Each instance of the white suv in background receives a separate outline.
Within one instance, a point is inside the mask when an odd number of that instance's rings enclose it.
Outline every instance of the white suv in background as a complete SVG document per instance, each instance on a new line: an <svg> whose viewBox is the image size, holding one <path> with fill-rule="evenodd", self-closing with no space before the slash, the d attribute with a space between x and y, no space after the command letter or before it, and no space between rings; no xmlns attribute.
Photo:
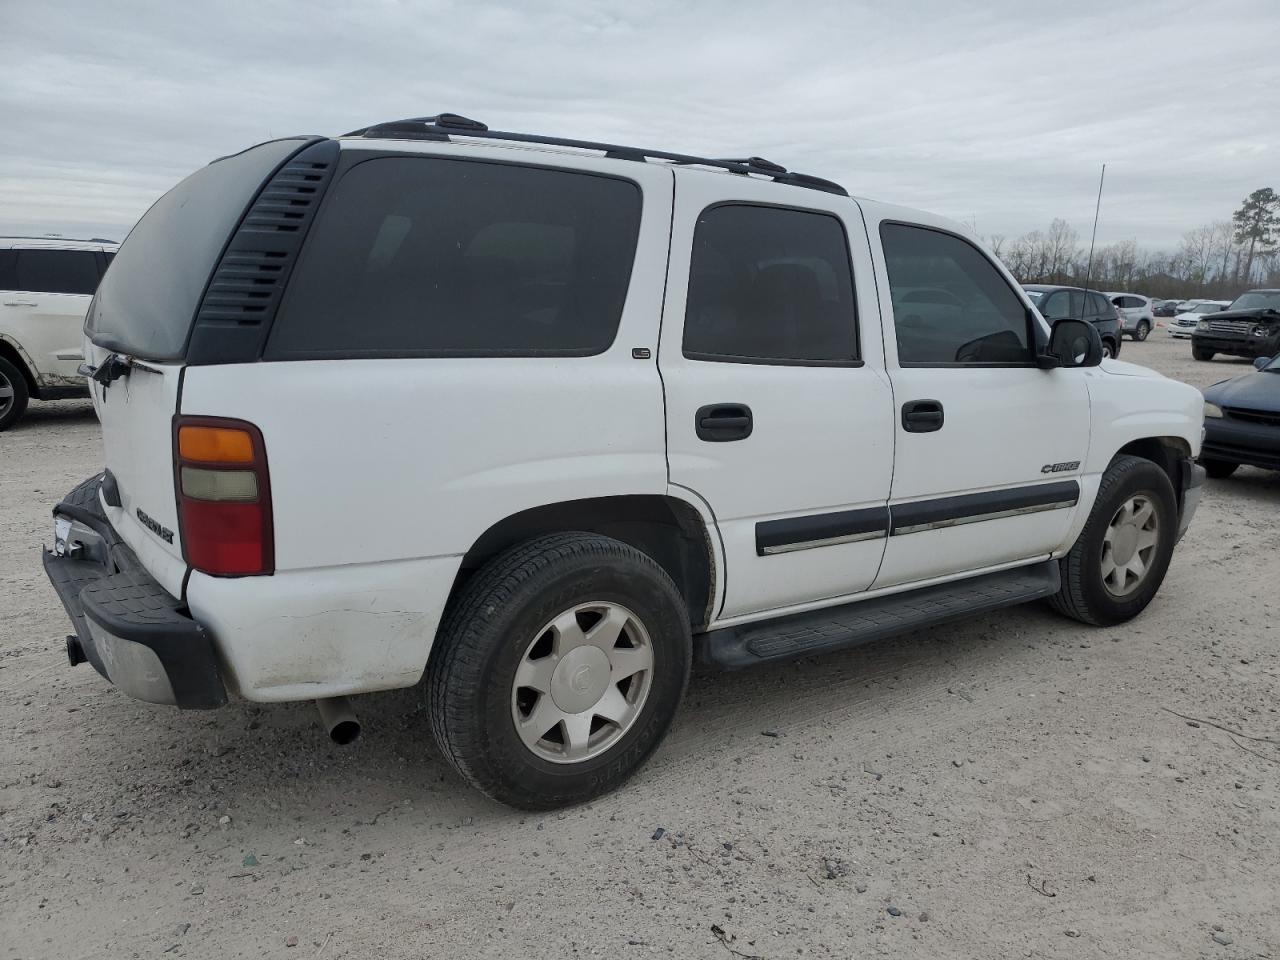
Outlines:
<svg viewBox="0 0 1280 960"><path fill-rule="evenodd" d="M0 431L9 427L22 416L30 398L47 400L89 395L85 377L76 371L83 361L82 349L84 321L92 296L118 245L112 242L0 237Z"/></svg>
<svg viewBox="0 0 1280 960"><path fill-rule="evenodd" d="M1135 294L1120 292L1110 292L1106 295L1117 309L1121 322L1120 336L1127 336L1136 341L1145 341L1155 325L1153 302L1150 298Z"/></svg>
<svg viewBox="0 0 1280 960"><path fill-rule="evenodd" d="M1200 497L1201 393L1132 364L1104 360L1097 326L1073 317L1046 324L1007 269L963 226L927 213L851 197L841 186L758 159L727 160L505 132L451 114L375 125L346 136L279 139L212 162L165 194L134 227L99 290L85 331L94 402L102 422L105 468L58 504L45 567L76 629L67 649L135 698L187 708L217 708L233 695L252 701L316 700L332 737L345 743L360 729L347 695L421 684L433 737L459 774L497 800L534 809L579 802L617 786L657 748L682 699L693 659L725 670L813 655L1038 598L1084 623L1127 622L1151 602Z"/></svg>

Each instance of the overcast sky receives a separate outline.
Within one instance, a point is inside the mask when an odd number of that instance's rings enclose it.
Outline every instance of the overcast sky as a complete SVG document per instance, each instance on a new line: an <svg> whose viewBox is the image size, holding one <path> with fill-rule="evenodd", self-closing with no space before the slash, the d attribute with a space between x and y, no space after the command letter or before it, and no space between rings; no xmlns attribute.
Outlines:
<svg viewBox="0 0 1280 960"><path fill-rule="evenodd" d="M298 133L338 134L372 122L452 110L494 127L718 155L761 155L794 169L838 180L855 194L923 208L975 224L980 233L1016 235L1062 216L1088 236L1100 163L1108 162L1099 243L1132 238L1149 247L1174 248L1183 230L1229 215L1247 192L1280 185L1280 1L1168 2L989 0L974 5L950 0L834 3L734 0L484 3L287 0L173 2L0 0L0 232L121 237L155 198L199 165L260 140Z"/></svg>

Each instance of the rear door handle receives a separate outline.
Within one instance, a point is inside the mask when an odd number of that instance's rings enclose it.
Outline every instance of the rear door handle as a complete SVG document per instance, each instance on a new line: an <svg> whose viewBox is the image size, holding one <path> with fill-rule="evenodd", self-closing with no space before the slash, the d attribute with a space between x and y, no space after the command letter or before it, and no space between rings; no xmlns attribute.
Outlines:
<svg viewBox="0 0 1280 960"><path fill-rule="evenodd" d="M746 404L732 403L720 403L700 407L695 414L695 430L699 439L708 442L725 442L745 439L751 435L753 427L753 417L750 408Z"/></svg>
<svg viewBox="0 0 1280 960"><path fill-rule="evenodd" d="M4 306L15 307L34 307L38 305L34 302L16 301L4 302Z"/></svg>
<svg viewBox="0 0 1280 960"><path fill-rule="evenodd" d="M929 399L906 402L902 408L902 425L906 432L918 433L933 432L941 429L944 423L944 413L942 404L938 401Z"/></svg>

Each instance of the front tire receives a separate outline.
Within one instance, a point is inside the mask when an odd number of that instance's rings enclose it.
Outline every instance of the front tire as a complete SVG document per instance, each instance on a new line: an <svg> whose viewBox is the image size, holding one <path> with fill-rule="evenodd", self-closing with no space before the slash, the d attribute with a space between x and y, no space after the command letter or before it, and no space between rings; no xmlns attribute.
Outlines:
<svg viewBox="0 0 1280 960"><path fill-rule="evenodd" d="M6 358L0 355L0 431L3 431L18 421L25 411L29 400L29 392L26 379L22 371Z"/></svg>
<svg viewBox="0 0 1280 960"><path fill-rule="evenodd" d="M1216 355L1215 351L1197 346L1193 344L1192 351L1193 358L1198 361L1212 361Z"/></svg>
<svg viewBox="0 0 1280 960"><path fill-rule="evenodd" d="M1172 485L1165 471L1149 460L1130 456L1118 456L1105 472L1091 515L1073 548L1060 560L1061 588L1049 601L1055 610L1078 621L1098 626L1118 624L1136 617L1151 601L1164 579L1175 545L1178 523L1177 503Z"/></svg>
<svg viewBox="0 0 1280 960"><path fill-rule="evenodd" d="M428 665L428 703L433 732L443 754L466 780L495 800L521 809L542 810L583 802L617 787L642 765L664 737L685 691L691 664L690 618L672 579L651 557L615 539L586 533L562 533L527 541L494 558L470 580L447 612Z"/></svg>
<svg viewBox="0 0 1280 960"><path fill-rule="evenodd" d="M1135 339L1138 341L1145 341L1148 337L1150 333L1150 324L1144 320L1139 323L1135 333Z"/></svg>

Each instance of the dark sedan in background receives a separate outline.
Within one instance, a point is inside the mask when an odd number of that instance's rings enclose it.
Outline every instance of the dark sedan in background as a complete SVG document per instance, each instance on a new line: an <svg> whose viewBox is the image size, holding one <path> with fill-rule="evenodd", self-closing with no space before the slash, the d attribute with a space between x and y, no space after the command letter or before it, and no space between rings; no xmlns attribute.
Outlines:
<svg viewBox="0 0 1280 960"><path fill-rule="evenodd" d="M1272 357L1255 359L1255 372L1215 384L1205 389L1205 436L1200 459L1210 477L1220 478L1227 477L1243 464L1280 471L1280 353Z"/></svg>
<svg viewBox="0 0 1280 960"><path fill-rule="evenodd" d="M1192 333L1192 349L1195 360L1211 360L1218 353L1249 358L1271 357L1280 351L1280 289L1260 289L1246 292L1237 298L1224 310L1209 317L1201 317Z"/></svg>

